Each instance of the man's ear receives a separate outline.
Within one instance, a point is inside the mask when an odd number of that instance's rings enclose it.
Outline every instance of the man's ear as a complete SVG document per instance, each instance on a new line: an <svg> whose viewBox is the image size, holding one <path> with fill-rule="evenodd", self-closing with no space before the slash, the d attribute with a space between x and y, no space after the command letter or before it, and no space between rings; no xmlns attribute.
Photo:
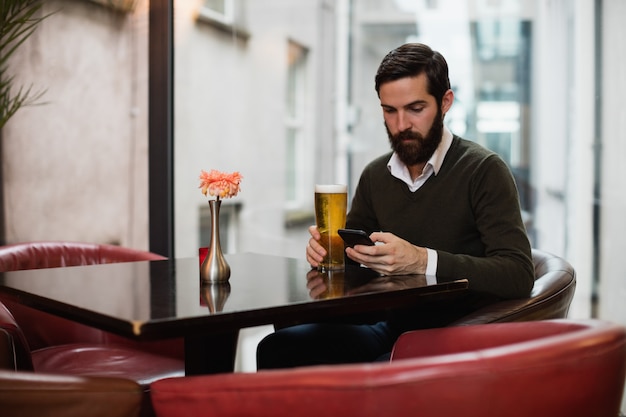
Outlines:
<svg viewBox="0 0 626 417"><path fill-rule="evenodd" d="M444 114L445 115L452 105L454 100L454 94L452 90L448 89L444 94L443 98L442 99L441 110L443 115Z"/></svg>

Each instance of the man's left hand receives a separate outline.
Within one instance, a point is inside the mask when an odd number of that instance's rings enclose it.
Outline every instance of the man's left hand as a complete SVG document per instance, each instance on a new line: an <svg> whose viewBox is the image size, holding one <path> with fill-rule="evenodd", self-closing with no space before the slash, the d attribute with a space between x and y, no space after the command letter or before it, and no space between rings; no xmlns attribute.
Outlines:
<svg viewBox="0 0 626 417"><path fill-rule="evenodd" d="M349 258L359 263L384 275L395 275L426 274L427 258L427 249L413 245L407 241L400 238L391 233L381 232L375 232L370 235L370 239L377 243L383 243L372 246L358 245L353 248L347 248L346 253Z"/></svg>

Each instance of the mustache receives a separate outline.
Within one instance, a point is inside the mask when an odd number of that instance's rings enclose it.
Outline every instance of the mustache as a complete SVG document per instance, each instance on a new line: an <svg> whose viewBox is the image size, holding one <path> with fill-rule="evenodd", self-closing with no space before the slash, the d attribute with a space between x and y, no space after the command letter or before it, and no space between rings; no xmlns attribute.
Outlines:
<svg viewBox="0 0 626 417"><path fill-rule="evenodd" d="M400 132L395 135L392 136L392 141L397 142L405 140L414 140L423 141L423 137L420 133L411 131L412 130L407 130Z"/></svg>

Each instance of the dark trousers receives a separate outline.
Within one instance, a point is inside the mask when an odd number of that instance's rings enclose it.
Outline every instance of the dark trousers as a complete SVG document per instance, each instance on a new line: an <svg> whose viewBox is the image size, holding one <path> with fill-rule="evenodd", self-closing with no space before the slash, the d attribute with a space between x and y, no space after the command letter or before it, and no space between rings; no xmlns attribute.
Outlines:
<svg viewBox="0 0 626 417"><path fill-rule="evenodd" d="M492 294L470 292L453 304L443 304L439 307L435 304L422 305L407 309L394 311L387 315L387 320L371 324L356 324L348 322L306 324L283 328L269 335L260 342L257 348L257 369L285 368L311 365L372 362L389 359L394 344L400 335L406 331L447 326L462 317L480 308L500 300Z"/></svg>
<svg viewBox="0 0 626 417"><path fill-rule="evenodd" d="M380 360L389 360L390 353L399 333L388 326L387 322L381 322L374 324L346 324L322 323L298 325L281 329L265 337L259 344L257 348L257 369L265 369L286 368L311 365L349 363L370 362Z"/></svg>

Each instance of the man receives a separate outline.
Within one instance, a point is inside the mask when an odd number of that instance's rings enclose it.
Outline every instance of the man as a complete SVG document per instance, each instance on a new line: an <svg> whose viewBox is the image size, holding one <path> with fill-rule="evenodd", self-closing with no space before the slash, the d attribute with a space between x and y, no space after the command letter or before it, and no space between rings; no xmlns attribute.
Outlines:
<svg viewBox="0 0 626 417"><path fill-rule="evenodd" d="M450 87L447 64L442 55L425 45L416 43L404 45L390 52L382 61L375 78L375 86L383 112L384 120L393 152L371 162L363 171L347 218L347 228L364 229L377 246L358 245L345 251L349 259L386 275L426 274L440 282L466 278L476 294L484 294L483 303L497 299L527 297L533 285L534 277L530 246L521 217L517 190L510 171L500 157L473 142L454 136L443 124L445 114L452 106L454 94ZM386 358L399 334L409 329L442 326L459 317L426 317L422 314L403 313L402 317L374 324L311 324L282 329L266 337L257 348L257 364L259 369L330 363L364 362ZM305 256L312 267L317 267L326 252L319 243L320 234L313 225ZM479 300L472 304L474 309L481 304Z"/></svg>

